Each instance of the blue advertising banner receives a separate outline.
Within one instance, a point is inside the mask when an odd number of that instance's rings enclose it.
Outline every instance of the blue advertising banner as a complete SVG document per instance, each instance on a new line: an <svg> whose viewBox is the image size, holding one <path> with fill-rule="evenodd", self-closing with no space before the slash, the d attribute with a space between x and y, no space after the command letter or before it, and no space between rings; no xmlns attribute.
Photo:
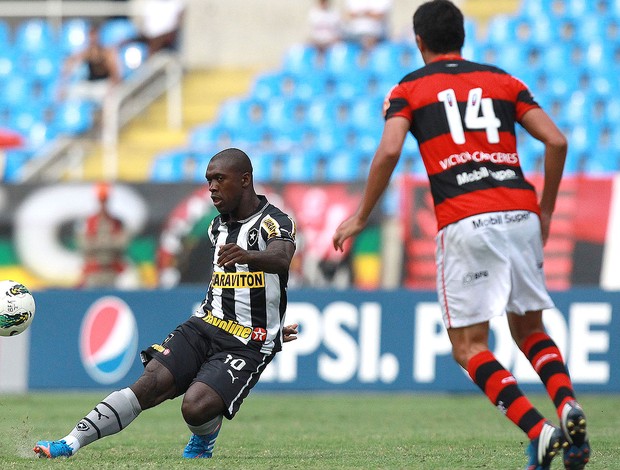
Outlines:
<svg viewBox="0 0 620 470"><path fill-rule="evenodd" d="M256 390L342 390L467 392L476 390L467 375L452 359L450 346L434 293L404 290L374 291L292 290L286 323L300 323L298 340L287 344L264 373ZM171 290L139 291L50 291L37 294L37 317L31 328L28 388L33 389L62 389L119 388L130 384L142 373L139 350L153 343L162 341L170 331L189 316L204 296L204 289L180 288ZM545 312L546 327L561 349L578 391L599 392L620 392L620 346L618 339L620 328L620 292L606 292L596 289L575 289L567 292L553 293L557 308ZM498 359L510 369L525 390L543 390L530 364L512 343L504 316L493 319L491 346Z"/></svg>

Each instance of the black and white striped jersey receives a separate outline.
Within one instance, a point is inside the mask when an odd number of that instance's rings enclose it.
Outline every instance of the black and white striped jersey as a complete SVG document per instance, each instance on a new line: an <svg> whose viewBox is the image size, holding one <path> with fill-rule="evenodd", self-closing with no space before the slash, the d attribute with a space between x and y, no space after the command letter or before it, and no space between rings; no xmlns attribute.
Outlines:
<svg viewBox="0 0 620 470"><path fill-rule="evenodd" d="M269 243L274 240L284 240L295 243L296 235L296 226L292 218L268 202L265 196L259 196L261 202L256 212L244 220L227 223L225 215L219 215L210 223L209 234L212 245L213 274L204 302L194 315L202 320L231 334L244 343L266 354L279 351L282 345L282 329L287 303L287 292L288 274L282 275L255 270L250 265L238 264L233 267L221 267L217 265L217 254L220 246L229 243L237 243L242 249L264 251Z"/></svg>

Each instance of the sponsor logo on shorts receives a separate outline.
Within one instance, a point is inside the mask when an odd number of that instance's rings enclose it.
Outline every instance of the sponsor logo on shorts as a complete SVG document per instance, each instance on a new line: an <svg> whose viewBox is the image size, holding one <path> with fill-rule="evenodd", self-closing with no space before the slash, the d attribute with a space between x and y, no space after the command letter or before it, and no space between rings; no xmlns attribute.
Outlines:
<svg viewBox="0 0 620 470"><path fill-rule="evenodd" d="M161 345L157 344L154 344L150 347L153 349L158 352L159 352L164 355L166 355L170 354L170 350Z"/></svg>
<svg viewBox="0 0 620 470"><path fill-rule="evenodd" d="M480 217L472 220L473 228L477 229L482 227L495 226L506 224L511 224L518 223L529 220L531 212L527 212L507 212L500 214L494 214L483 217Z"/></svg>
<svg viewBox="0 0 620 470"><path fill-rule="evenodd" d="M253 329L250 327L244 326L237 322L232 320L226 320L213 316L210 312L201 319L206 323L214 326L225 331L230 334L245 339L249 338L252 333Z"/></svg>
<svg viewBox="0 0 620 470"><path fill-rule="evenodd" d="M229 273L213 272L211 283L213 288L261 288L265 287L265 279L264 272L261 271L257 272L249 272Z"/></svg>
<svg viewBox="0 0 620 470"><path fill-rule="evenodd" d="M489 273L488 270L481 270L483 271L474 272L470 272L464 275L463 280L463 285L467 286L473 283L482 279L485 279L489 277Z"/></svg>

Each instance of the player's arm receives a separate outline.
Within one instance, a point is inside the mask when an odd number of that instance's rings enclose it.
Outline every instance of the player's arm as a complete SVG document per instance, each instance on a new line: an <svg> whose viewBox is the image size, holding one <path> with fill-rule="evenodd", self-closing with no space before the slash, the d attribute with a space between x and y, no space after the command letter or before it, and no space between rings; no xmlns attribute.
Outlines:
<svg viewBox="0 0 620 470"><path fill-rule="evenodd" d="M240 264L246 264L253 269L259 270L270 273L281 274L286 274L289 269L291 261L295 251L295 245L291 240L279 239L272 239L267 245L265 251L246 250L233 243L222 245L219 250L217 262L219 266L226 266L230 267L237 263Z"/></svg>
<svg viewBox="0 0 620 470"><path fill-rule="evenodd" d="M544 163L544 184L540 202L541 216L541 225L543 241L546 242L549 234L550 224L563 172L568 146L566 137L547 114L541 108L535 108L525 113L520 124L535 138L542 142L545 146Z"/></svg>
<svg viewBox="0 0 620 470"><path fill-rule="evenodd" d="M380 143L374 156L369 170L369 174L360 204L356 212L350 217L340 224L333 237L334 249L342 251L344 242L349 238L358 235L366 225L371 212L386 188L396 165L400 157L404 141L410 126L409 120L399 116L390 118L386 121Z"/></svg>

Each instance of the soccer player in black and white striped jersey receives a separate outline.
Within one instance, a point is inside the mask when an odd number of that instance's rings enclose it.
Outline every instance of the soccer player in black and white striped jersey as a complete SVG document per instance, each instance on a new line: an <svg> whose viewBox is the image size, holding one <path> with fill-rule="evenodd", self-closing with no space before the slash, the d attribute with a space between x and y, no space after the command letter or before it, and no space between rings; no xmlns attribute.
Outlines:
<svg viewBox="0 0 620 470"><path fill-rule="evenodd" d="M296 225L290 217L256 193L253 183L251 160L242 150L231 148L216 154L208 164L206 175L213 203L219 213L210 226L209 235L213 245L213 275L204 301L196 313L177 328L160 344L153 344L140 354L146 370L133 385L110 394L85 416L65 438L57 441L38 441L33 449L41 457L71 457L79 449L101 438L118 432L131 423L142 411L183 394L182 413L192 435L182 455L187 458L210 458L224 416L232 419L266 367L285 342L296 339L297 325L283 326L287 304L287 286L290 264L295 251Z"/></svg>

